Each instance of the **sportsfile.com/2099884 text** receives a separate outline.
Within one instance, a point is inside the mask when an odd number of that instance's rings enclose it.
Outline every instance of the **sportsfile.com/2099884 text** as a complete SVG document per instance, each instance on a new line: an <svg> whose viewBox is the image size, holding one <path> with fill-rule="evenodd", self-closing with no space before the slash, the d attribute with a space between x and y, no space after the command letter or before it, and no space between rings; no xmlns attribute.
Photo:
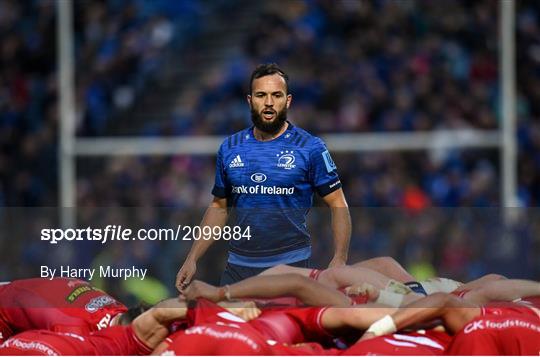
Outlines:
<svg viewBox="0 0 540 357"><path fill-rule="evenodd" d="M155 241L174 241L181 240L185 241L198 240L241 240L243 239L250 240L251 236L251 231L250 226L243 227L237 226L200 226L178 225L176 229L170 228L145 228L137 229L134 235L134 230L117 225L108 225L104 228L94 228L90 227L82 228L69 228L65 229L53 228L45 228L41 230L41 241L47 241L51 244L56 244L61 241L97 241L103 244L109 241L130 241L138 240L142 241L146 240Z"/></svg>

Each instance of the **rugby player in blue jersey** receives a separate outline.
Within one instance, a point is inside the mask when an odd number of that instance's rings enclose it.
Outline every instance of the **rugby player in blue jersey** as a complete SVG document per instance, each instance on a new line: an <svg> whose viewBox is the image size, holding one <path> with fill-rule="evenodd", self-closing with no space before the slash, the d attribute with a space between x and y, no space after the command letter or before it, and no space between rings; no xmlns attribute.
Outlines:
<svg viewBox="0 0 540 357"><path fill-rule="evenodd" d="M280 264L307 267L311 253L310 237L306 225L306 216L312 205L313 195L316 191L330 208L334 243L334 253L329 267L340 266L346 263L351 230L350 214L335 165L323 141L287 121L287 112L293 97L288 91L288 76L275 64L258 65L252 74L250 82L250 93L247 97L254 125L227 138L220 147L217 155L215 184L212 193L214 197L202 220L201 227L236 227L236 236L230 239L228 262L221 280L222 284L232 283L258 274L267 268ZM178 273L176 284L180 290L190 282L197 269L197 262L215 240L196 240Z"/></svg>

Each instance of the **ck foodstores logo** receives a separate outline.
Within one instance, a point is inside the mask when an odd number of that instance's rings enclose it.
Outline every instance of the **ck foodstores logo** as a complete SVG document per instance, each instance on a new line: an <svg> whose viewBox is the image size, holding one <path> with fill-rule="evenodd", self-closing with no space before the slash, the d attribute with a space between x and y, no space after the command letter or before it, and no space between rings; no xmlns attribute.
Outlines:
<svg viewBox="0 0 540 357"><path fill-rule="evenodd" d="M467 334L472 332L476 330L482 330L485 328L484 323L484 321L480 320L478 321L474 321L468 324L464 329L464 333Z"/></svg>
<svg viewBox="0 0 540 357"><path fill-rule="evenodd" d="M276 155L278 158L277 167L279 167L290 170L296 167L296 165L294 165L295 160L294 151L291 151L285 150Z"/></svg>

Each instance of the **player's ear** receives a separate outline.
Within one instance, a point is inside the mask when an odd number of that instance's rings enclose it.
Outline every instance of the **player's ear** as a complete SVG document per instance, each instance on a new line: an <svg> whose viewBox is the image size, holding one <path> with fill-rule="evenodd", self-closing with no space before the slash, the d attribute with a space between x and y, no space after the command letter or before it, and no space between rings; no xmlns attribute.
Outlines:
<svg viewBox="0 0 540 357"><path fill-rule="evenodd" d="M287 108L288 110L290 106L292 101L292 96L293 95L289 94L287 96L287 105L286 103Z"/></svg>
<svg viewBox="0 0 540 357"><path fill-rule="evenodd" d="M249 107L252 108L252 97L249 93L246 97Z"/></svg>

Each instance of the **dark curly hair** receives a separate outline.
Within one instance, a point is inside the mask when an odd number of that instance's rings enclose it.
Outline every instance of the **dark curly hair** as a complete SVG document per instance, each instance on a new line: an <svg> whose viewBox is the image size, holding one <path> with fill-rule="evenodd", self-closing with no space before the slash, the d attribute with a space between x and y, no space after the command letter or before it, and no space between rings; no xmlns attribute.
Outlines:
<svg viewBox="0 0 540 357"><path fill-rule="evenodd" d="M152 305L144 302L140 302L139 304L133 307L130 307L126 312L122 313L118 320L118 325L128 325L132 323L134 319L152 307Z"/></svg>
<svg viewBox="0 0 540 357"><path fill-rule="evenodd" d="M286 85L286 90L288 94L289 78L287 74L275 63L268 63L266 64L260 64L256 67L251 76L250 83L250 94L252 91L252 85L254 80L262 77L271 75L276 74L280 75L285 81Z"/></svg>

